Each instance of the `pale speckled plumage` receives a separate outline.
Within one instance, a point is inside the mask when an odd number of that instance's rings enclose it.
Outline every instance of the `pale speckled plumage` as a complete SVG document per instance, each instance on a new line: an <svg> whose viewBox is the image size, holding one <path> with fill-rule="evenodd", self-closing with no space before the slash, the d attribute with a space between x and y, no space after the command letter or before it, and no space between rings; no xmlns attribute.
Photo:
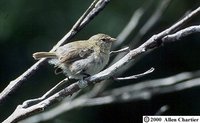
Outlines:
<svg viewBox="0 0 200 123"><path fill-rule="evenodd" d="M97 34L86 40L77 41L66 44L60 47L54 52L55 56L54 55L53 57L51 52L51 57L48 57L48 53L44 54L44 57L51 58L53 58L48 63L53 64L58 67L62 69L64 74L66 74L69 78L82 79L84 76L89 75L93 75L99 72L105 67L109 60L110 55L109 55L112 43L112 42L116 40L116 39L110 37L110 36L103 34ZM41 56L38 58L42 58L40 52L33 54L34 58L37 59L37 56Z"/></svg>

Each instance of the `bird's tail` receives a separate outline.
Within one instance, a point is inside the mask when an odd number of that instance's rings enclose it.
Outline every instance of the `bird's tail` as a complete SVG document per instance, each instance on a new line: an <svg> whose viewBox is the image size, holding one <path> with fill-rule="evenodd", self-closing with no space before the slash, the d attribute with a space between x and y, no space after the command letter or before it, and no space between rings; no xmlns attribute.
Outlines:
<svg viewBox="0 0 200 123"><path fill-rule="evenodd" d="M50 53L52 52L37 52L33 54L33 58L37 60L43 58L57 58L56 54L54 52Z"/></svg>

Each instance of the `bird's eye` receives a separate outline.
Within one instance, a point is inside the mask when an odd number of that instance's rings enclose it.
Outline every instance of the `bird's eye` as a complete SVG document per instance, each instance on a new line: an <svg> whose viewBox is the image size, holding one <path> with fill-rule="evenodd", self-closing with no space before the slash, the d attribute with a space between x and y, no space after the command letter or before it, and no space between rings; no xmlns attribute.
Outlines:
<svg viewBox="0 0 200 123"><path fill-rule="evenodd" d="M104 38L100 40L105 41L107 40Z"/></svg>

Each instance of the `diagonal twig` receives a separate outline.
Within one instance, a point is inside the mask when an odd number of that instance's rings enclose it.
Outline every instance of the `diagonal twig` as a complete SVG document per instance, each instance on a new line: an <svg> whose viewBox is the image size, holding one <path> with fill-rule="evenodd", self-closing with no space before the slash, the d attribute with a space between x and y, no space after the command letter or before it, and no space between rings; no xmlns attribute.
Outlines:
<svg viewBox="0 0 200 123"><path fill-rule="evenodd" d="M35 104L45 99L52 94L60 87L65 84L66 84L67 80L68 82L69 80L70 79L66 78L65 79L61 81L48 91L42 96L43 97L28 100L24 102L23 101L22 107L25 108L26 108Z"/></svg>
<svg viewBox="0 0 200 123"><path fill-rule="evenodd" d="M117 81L124 80L137 79L151 73L155 70L152 66L152 68L142 73L130 76L126 77L122 77L114 78L114 80L119 80Z"/></svg>
<svg viewBox="0 0 200 123"><path fill-rule="evenodd" d="M111 56L113 54L119 53L126 52L130 51L130 48L129 47L125 47L119 50L113 51L110 52Z"/></svg>

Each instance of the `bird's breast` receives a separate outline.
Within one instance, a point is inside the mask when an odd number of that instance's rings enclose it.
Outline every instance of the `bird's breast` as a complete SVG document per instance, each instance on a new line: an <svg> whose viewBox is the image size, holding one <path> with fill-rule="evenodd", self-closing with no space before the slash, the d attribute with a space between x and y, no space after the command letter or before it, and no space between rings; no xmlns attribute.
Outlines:
<svg viewBox="0 0 200 123"><path fill-rule="evenodd" d="M88 70L87 68L86 72L91 75L95 74L99 72L105 67L109 60L109 54L100 53L98 54L92 54L95 55L91 58L93 58L92 63L91 61L88 65Z"/></svg>

